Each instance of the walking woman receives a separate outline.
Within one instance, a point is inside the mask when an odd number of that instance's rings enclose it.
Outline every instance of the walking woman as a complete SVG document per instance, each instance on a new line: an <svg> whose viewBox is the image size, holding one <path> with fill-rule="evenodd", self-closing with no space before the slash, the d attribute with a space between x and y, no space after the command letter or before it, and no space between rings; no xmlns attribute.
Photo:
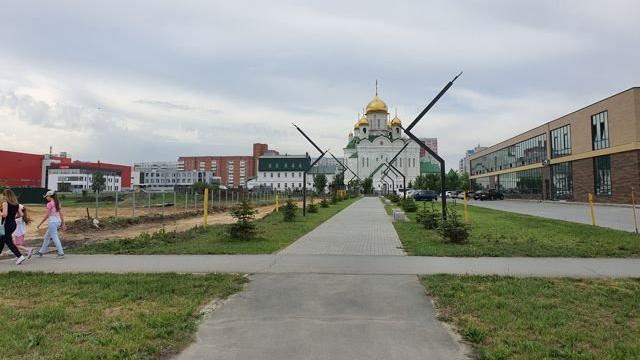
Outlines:
<svg viewBox="0 0 640 360"><path fill-rule="evenodd" d="M5 243L17 258L16 263L18 265L22 264L26 259L17 248L13 242L12 237L13 232L15 231L17 226L16 221L16 216L20 217L22 216L16 195L11 189L5 189L3 193L4 199L2 203L2 219L3 227L0 232L1 237L0 254L5 247Z"/></svg>
<svg viewBox="0 0 640 360"><path fill-rule="evenodd" d="M44 253L48 252L49 243L53 239L57 252L57 258L64 258L64 251L59 236L58 229L61 228L65 231L66 227L61 209L60 204L54 191L48 191L45 196L47 202L46 209L47 207L47 212L42 220L37 227L38 228L46 221L48 220L48 226L41 249L37 253L38 257L42 257Z"/></svg>

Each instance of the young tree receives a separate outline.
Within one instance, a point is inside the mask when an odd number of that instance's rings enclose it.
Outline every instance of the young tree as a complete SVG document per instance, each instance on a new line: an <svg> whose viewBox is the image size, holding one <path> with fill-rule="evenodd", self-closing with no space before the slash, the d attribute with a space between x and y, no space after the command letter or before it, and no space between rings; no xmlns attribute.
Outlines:
<svg viewBox="0 0 640 360"><path fill-rule="evenodd" d="M458 190L460 187L460 179L458 173L452 169L450 169L446 177L446 190Z"/></svg>
<svg viewBox="0 0 640 360"><path fill-rule="evenodd" d="M466 172L464 172L460 177L460 183L461 189L465 191L469 191L470 189L470 183L469 174Z"/></svg>
<svg viewBox="0 0 640 360"><path fill-rule="evenodd" d="M236 220L236 222L230 226L229 233L232 238L237 239L250 239L254 237L257 231L256 226L253 221L257 212L247 200L242 200L242 202L231 210L231 214Z"/></svg>
<svg viewBox="0 0 640 360"><path fill-rule="evenodd" d="M98 172L93 175L92 179L92 183L91 187L92 191L96 192L97 193L104 191L106 187L106 180L104 176L101 172Z"/></svg>
<svg viewBox="0 0 640 360"><path fill-rule="evenodd" d="M362 186L363 187L363 191L365 194L369 194L373 193L373 179L370 177L366 177L368 178L364 179Z"/></svg>
<svg viewBox="0 0 640 360"><path fill-rule="evenodd" d="M313 179L314 183L314 187L317 193L320 195L324 194L327 183L327 179L325 175L323 174L316 174Z"/></svg>

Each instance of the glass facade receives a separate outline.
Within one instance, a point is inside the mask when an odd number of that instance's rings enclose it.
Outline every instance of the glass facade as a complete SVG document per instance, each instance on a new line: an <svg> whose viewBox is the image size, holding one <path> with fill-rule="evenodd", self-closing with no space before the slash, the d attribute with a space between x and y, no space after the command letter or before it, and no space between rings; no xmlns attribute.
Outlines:
<svg viewBox="0 0 640 360"><path fill-rule="evenodd" d="M542 169L531 169L529 170L520 171L499 175L498 178L498 189L507 196L517 197L520 195L533 195L542 193Z"/></svg>
<svg viewBox="0 0 640 360"><path fill-rule="evenodd" d="M611 174L611 163L610 156L602 156L601 157L597 157L593 158L594 164L595 195L612 195Z"/></svg>
<svg viewBox="0 0 640 360"><path fill-rule="evenodd" d="M551 157L554 158L569 155L571 154L571 133L570 124L562 127L555 129L551 131Z"/></svg>
<svg viewBox="0 0 640 360"><path fill-rule="evenodd" d="M592 124L592 138L593 150L603 149L609 147L608 119L608 111L604 111L591 116Z"/></svg>
<svg viewBox="0 0 640 360"><path fill-rule="evenodd" d="M493 152L482 157L471 161L471 175L482 174L511 168L521 166L539 163L546 159L546 149L547 137L545 133Z"/></svg>
<svg viewBox="0 0 640 360"><path fill-rule="evenodd" d="M551 188L553 200L569 199L571 198L573 186L572 180L572 167L570 162L566 162L555 164L551 166L552 190Z"/></svg>

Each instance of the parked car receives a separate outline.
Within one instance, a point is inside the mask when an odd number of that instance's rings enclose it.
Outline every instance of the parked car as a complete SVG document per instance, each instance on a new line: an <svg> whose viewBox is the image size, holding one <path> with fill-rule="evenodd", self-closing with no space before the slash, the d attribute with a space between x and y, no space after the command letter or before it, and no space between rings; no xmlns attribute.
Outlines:
<svg viewBox="0 0 640 360"><path fill-rule="evenodd" d="M455 198L463 200L465 196L465 191L460 191L456 194ZM468 195L467 194L467 199L469 199Z"/></svg>
<svg viewBox="0 0 640 360"><path fill-rule="evenodd" d="M413 197L414 193L415 195L416 190L414 189L407 189L406 195L408 198Z"/></svg>
<svg viewBox="0 0 640 360"><path fill-rule="evenodd" d="M438 197L437 193L435 191L429 190L417 190L413 195L414 200L419 201L437 201Z"/></svg>
<svg viewBox="0 0 640 360"><path fill-rule="evenodd" d="M457 194L457 192L455 191L446 191L445 194L446 197L449 198L456 198Z"/></svg>
<svg viewBox="0 0 640 360"><path fill-rule="evenodd" d="M504 199L504 195L500 192L495 189L489 189L488 191L484 191L481 193L480 200L484 201L485 200L502 200Z"/></svg>
<svg viewBox="0 0 640 360"><path fill-rule="evenodd" d="M470 194L470 198L471 197L475 200L480 200L481 196L484 191L480 190L474 192L473 193L472 197Z"/></svg>

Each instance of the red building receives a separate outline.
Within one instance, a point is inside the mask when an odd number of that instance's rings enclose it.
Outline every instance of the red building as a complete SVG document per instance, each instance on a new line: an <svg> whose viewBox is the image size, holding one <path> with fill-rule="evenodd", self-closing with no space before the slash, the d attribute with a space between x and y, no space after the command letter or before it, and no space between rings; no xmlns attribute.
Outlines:
<svg viewBox="0 0 640 360"><path fill-rule="evenodd" d="M0 184L5 186L14 187L43 187L43 162L44 156L40 155L0 150Z"/></svg>
<svg viewBox="0 0 640 360"><path fill-rule="evenodd" d="M179 165L179 170L191 171L195 170L202 171L212 171L214 175L221 177L221 184L233 188L245 187L247 180L252 177L256 176L257 163L260 156L267 154L279 154L274 150L269 150L267 144L254 143L253 146L253 154L249 156L183 156L178 159Z"/></svg>
<svg viewBox="0 0 640 360"><path fill-rule="evenodd" d="M80 168L118 172L121 176L122 188L131 188L131 166L97 162L88 162L74 161L64 153L57 155L42 155L0 150L0 184L12 187L46 187L48 168Z"/></svg>

